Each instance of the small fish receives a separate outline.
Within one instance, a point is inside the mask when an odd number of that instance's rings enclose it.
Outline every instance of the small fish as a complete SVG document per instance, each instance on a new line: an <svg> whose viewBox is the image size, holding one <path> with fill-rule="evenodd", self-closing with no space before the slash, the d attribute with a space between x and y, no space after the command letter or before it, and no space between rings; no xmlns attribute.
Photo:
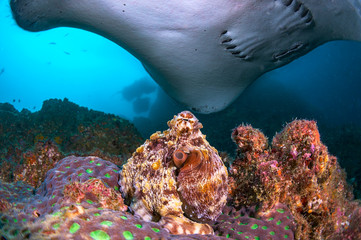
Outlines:
<svg viewBox="0 0 361 240"><path fill-rule="evenodd" d="M13 99L13 103L17 102L15 101L17 100Z"/></svg>
<svg viewBox="0 0 361 240"><path fill-rule="evenodd" d="M18 103L22 102L20 101L22 100L18 99Z"/></svg>
<svg viewBox="0 0 361 240"><path fill-rule="evenodd" d="M37 108L34 106L33 109L34 110Z"/></svg>
<svg viewBox="0 0 361 240"><path fill-rule="evenodd" d="M70 55L70 53L66 51L64 51L65 54Z"/></svg>
<svg viewBox="0 0 361 240"><path fill-rule="evenodd" d="M48 44L52 45L56 45L56 42L51 42Z"/></svg>
<svg viewBox="0 0 361 240"><path fill-rule="evenodd" d="M4 66L0 71L0 76L4 73L5 69Z"/></svg>

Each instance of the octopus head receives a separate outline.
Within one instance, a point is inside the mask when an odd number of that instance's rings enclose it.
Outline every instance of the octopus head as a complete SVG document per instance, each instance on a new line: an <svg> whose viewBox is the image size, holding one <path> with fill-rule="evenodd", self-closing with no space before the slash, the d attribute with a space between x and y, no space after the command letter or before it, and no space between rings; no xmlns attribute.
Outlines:
<svg viewBox="0 0 361 240"><path fill-rule="evenodd" d="M171 131L178 136L179 135L186 134L190 134L197 131L203 127L201 123L199 121L191 112L187 111L183 111L173 118L172 120L168 121L168 125Z"/></svg>

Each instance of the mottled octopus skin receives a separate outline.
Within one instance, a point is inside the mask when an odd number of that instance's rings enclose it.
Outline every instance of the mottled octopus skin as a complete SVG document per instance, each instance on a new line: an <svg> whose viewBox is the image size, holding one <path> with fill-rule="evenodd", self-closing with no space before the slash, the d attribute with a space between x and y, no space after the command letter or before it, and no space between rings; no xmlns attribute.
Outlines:
<svg viewBox="0 0 361 240"><path fill-rule="evenodd" d="M200 130L203 126L191 112L183 111L168 122L169 129L162 132L155 132L143 145L139 147L120 172L120 184L122 193L126 200L131 202L131 208L135 214L149 221L158 221L173 234L213 234L213 229L206 223L216 219L221 213L222 209L226 203L228 188L228 177L227 170L216 149L209 144Z"/></svg>

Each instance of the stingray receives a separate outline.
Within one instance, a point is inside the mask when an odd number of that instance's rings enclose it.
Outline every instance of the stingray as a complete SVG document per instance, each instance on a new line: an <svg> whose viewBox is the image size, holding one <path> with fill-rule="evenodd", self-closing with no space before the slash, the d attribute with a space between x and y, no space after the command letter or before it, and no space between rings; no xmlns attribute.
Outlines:
<svg viewBox="0 0 361 240"><path fill-rule="evenodd" d="M307 53L325 42L335 40L348 40L361 41L361 0L156 0L150 1L144 0L10 0L11 8L18 25L29 31L40 31L63 26L81 28L101 35L113 41L139 59L152 77L169 95L192 110L205 113L215 112L224 109L240 95L250 84L267 71L280 67Z"/></svg>

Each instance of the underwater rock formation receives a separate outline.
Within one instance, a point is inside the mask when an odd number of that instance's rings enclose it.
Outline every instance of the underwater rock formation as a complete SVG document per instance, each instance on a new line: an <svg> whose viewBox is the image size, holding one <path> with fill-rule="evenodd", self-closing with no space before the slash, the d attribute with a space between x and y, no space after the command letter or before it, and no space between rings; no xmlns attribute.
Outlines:
<svg viewBox="0 0 361 240"><path fill-rule="evenodd" d="M124 166L120 174L119 184L125 200L133 202L131 207L136 214L147 220L158 220L173 234L189 234L194 233L209 234L213 233L213 229L207 224L200 224L193 221L205 223L216 219L225 205L228 192L228 176L226 168L218 154L217 150L211 147L200 130L203 126L191 112L185 111L180 113L168 122L169 129L162 132L156 132L141 146L137 150Z"/></svg>
<svg viewBox="0 0 361 240"><path fill-rule="evenodd" d="M353 196L345 180L345 175L334 156L329 155L326 146L322 144L315 121L295 120L289 124L273 138L272 145L268 150L264 135L258 130L242 125L234 130L232 137L239 147L237 157L230 170L230 176L232 184L232 202L236 208L247 205L262 203L262 212L266 211L279 202L288 205L297 223L296 239L324 239L331 236L336 232L342 232L349 226L349 216L357 206L356 202L351 202ZM246 186L246 192L240 187Z"/></svg>
<svg viewBox="0 0 361 240"><path fill-rule="evenodd" d="M34 187L38 187L43 181L47 172L54 167L57 162L64 157L62 153L59 149L55 142L49 141L44 142L40 141L36 143L34 149L29 150L21 155L22 159L22 164L16 166L13 174L14 178L14 181L22 181L27 183Z"/></svg>
<svg viewBox="0 0 361 240"><path fill-rule="evenodd" d="M120 166L135 150L143 141L142 137L131 123L114 115L93 111L75 104L66 99L62 100L52 99L44 102L41 110L34 113L24 110L19 112L10 104L0 104L0 179L4 180L8 182L22 180L37 188L43 180L46 171L52 168L56 162L66 156L72 155L85 156L91 155L98 156L111 161Z"/></svg>
<svg viewBox="0 0 361 240"><path fill-rule="evenodd" d="M230 171L232 177L229 180L232 191L232 204L236 206L247 206L249 207L260 203L261 201L259 196L263 196L264 189L259 175L256 174L258 165L266 160L268 156L268 140L260 130L253 128L249 125L242 125L233 130L232 138L236 143L238 147L236 160L232 163Z"/></svg>

